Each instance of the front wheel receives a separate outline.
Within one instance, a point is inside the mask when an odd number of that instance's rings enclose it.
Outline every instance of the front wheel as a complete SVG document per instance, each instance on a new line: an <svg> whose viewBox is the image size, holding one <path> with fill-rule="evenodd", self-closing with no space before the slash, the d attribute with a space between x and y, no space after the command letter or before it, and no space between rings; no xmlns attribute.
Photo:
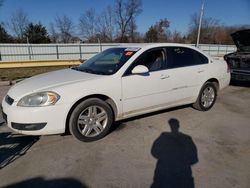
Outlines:
<svg viewBox="0 0 250 188"><path fill-rule="evenodd" d="M111 109L109 105L105 102L100 99L96 98L91 98L93 99L88 99L80 103L73 111L70 118L69 123L69 128L72 135L76 138L81 141L88 142L97 140L102 138L108 133L113 122L113 114Z"/></svg>
<svg viewBox="0 0 250 188"><path fill-rule="evenodd" d="M214 84L210 82L206 82L201 89L198 97L196 101L193 105L194 108L201 111L206 111L210 109L211 109L214 104L216 100L217 94L217 90Z"/></svg>

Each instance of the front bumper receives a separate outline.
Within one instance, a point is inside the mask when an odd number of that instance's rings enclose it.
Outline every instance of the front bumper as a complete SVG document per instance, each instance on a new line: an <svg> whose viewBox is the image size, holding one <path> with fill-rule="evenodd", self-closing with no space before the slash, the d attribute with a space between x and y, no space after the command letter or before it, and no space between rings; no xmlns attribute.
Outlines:
<svg viewBox="0 0 250 188"><path fill-rule="evenodd" d="M16 132L23 134L32 135L43 135L56 134L60 134L65 132L66 119L68 111L67 105L57 104L52 106L40 107L21 107L17 106L15 101L11 106L3 99L2 104L3 117L7 123L7 126Z"/></svg>

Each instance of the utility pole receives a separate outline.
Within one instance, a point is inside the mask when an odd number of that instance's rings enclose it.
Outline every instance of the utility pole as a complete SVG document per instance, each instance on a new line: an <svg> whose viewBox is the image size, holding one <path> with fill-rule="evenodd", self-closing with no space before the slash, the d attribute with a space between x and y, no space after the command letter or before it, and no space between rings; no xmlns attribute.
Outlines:
<svg viewBox="0 0 250 188"><path fill-rule="evenodd" d="M97 38L99 45L99 52L102 52L102 44L100 38L99 37Z"/></svg>
<svg viewBox="0 0 250 188"><path fill-rule="evenodd" d="M199 47L200 36L201 26L202 24L202 20L204 9L205 0L203 0L202 3L201 9L199 22L198 33L197 38L196 47Z"/></svg>

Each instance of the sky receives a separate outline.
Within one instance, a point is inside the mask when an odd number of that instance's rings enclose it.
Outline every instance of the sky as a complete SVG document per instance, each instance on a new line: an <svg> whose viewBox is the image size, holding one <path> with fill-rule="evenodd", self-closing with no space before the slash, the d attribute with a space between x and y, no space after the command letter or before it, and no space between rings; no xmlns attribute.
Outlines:
<svg viewBox="0 0 250 188"><path fill-rule="evenodd" d="M38 0L4 0L3 5L0 9L0 21L4 22L8 21L12 14L18 9L23 9L28 14L29 18L32 22L40 22L46 26L53 22L56 16L66 15L72 18L77 25L80 15L90 8L95 8L96 13L102 12L105 7L109 5L114 6L115 0ZM151 25L163 18L167 18L170 22L170 30L176 30L184 34L187 32L190 20L190 16L196 12L200 13L201 3L202 0L142 0L142 8L143 12L138 16L137 20L138 32L146 32ZM250 24L250 0L205 0L205 7L204 16L214 18L220 20L221 23L225 25L233 25Z"/></svg>

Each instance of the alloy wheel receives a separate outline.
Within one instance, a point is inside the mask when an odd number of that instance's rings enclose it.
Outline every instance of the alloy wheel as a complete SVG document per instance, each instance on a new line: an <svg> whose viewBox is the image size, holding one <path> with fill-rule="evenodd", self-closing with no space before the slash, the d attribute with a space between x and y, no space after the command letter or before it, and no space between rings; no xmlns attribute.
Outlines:
<svg viewBox="0 0 250 188"><path fill-rule="evenodd" d="M210 86L209 86L205 88L202 93L201 99L201 103L203 107L208 108L213 104L215 97L215 93L214 89Z"/></svg>
<svg viewBox="0 0 250 188"><path fill-rule="evenodd" d="M107 112L102 107L98 106L90 106L86 108L80 113L80 114L77 121L77 127L81 134L87 137L94 137L100 134L105 128L107 126L108 118Z"/></svg>

